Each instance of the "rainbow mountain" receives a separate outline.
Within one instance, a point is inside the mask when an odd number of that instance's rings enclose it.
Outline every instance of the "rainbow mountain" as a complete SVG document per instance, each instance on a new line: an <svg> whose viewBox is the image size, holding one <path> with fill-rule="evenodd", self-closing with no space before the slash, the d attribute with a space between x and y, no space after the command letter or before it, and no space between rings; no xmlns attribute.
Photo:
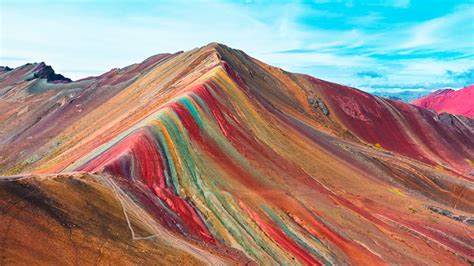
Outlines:
<svg viewBox="0 0 474 266"><path fill-rule="evenodd" d="M435 265L472 264L474 257L474 119L458 115L442 114L420 107L371 95L353 88L328 82L305 75L286 72L221 44L211 44L185 52L155 55L140 63L77 81L68 80L43 63L29 64L13 69L0 67L0 206L1 264L45 263L52 264L301 264L307 265L340 264L368 265L399 264Z"/></svg>

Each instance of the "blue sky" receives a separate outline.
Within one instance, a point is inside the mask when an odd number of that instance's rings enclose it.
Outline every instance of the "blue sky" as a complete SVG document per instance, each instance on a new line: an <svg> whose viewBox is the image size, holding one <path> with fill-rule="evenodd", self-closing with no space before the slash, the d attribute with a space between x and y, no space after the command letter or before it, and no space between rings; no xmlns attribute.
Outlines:
<svg viewBox="0 0 474 266"><path fill-rule="evenodd" d="M265 62L295 72L300 72L331 81L356 87L368 91L390 91L432 89L448 87L458 88L474 83L474 0L468 1L433 0L429 1L398 0L386 1L337 1L325 0L303 1L139 1L44 1L0 0L0 64L15 67L25 63L45 61L59 72L74 79L102 73L116 67L120 67L141 61L153 54L191 49L215 41L240 49Z"/></svg>

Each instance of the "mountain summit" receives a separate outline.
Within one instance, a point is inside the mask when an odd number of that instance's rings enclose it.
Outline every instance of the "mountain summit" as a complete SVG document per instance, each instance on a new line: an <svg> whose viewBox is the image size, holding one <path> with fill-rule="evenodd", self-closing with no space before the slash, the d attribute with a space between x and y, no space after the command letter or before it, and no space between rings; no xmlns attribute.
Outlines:
<svg viewBox="0 0 474 266"><path fill-rule="evenodd" d="M328 82L306 75L290 73L257 60L240 51L221 44L213 43L185 52L155 55L141 63L74 82L56 83L25 79L11 71L5 73L0 83L0 162L0 205L5 212L0 219L0 231L4 232L4 261L22 263L40 260L45 263L132 263L136 264L183 263L229 264L240 263L278 264L462 264L474 261L471 237L474 221L474 120L466 117L434 112L421 107L377 97L353 88ZM36 239L47 241L47 246Z"/></svg>

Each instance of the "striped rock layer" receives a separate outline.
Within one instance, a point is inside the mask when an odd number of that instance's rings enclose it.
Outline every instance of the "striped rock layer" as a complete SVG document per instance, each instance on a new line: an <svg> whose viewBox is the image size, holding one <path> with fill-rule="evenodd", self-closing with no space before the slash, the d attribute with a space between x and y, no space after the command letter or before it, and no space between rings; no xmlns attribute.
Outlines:
<svg viewBox="0 0 474 266"><path fill-rule="evenodd" d="M68 263L112 263L119 260L130 263L241 264L343 264L366 265L398 264L441 265L468 264L474 262L474 120L462 116L439 114L424 108L376 97L358 90L269 66L237 50L215 43L182 53L158 55L139 64L75 82L52 83L42 79L25 79L33 66L0 72L0 108L5 111L0 113L0 174L4 175L0 184L1 202L0 233L5 235L0 256L4 262L58 261ZM33 238L45 238L55 247L54 252Z"/></svg>

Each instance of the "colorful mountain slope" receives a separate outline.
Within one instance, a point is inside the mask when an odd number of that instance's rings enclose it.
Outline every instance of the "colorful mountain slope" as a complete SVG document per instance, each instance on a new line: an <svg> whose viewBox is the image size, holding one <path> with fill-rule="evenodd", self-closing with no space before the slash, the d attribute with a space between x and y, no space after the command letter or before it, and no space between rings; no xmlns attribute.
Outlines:
<svg viewBox="0 0 474 266"><path fill-rule="evenodd" d="M24 176L0 181L0 203L3 209L0 219L2 234L2 245L0 260L2 265L23 264L74 264L146 264L152 261L157 264L178 264L233 263L235 259L214 256L208 252L200 251L199 245L190 245L177 236L167 234L163 228L154 224L152 218L126 194L119 188L103 178L87 174L69 174L53 176ZM238 258L238 254L233 255Z"/></svg>
<svg viewBox="0 0 474 266"><path fill-rule="evenodd" d="M411 102L413 104L422 107L434 110L439 113L444 112L457 115L462 115L468 117L474 118L474 85L472 85L459 90L448 89L438 90L418 99Z"/></svg>
<svg viewBox="0 0 474 266"><path fill-rule="evenodd" d="M75 218L96 220L68 230L80 235L85 229L100 241L115 242L106 249L109 257L97 252L102 261L110 260L113 252L120 252L119 243L136 243L153 252L170 254L161 261L172 261L184 254L204 263L247 263L251 261L262 264L399 264L468 264L473 262L474 210L474 120L465 117L435 113L426 109L369 95L358 90L275 68L220 44L211 44L201 48L165 57L121 83L106 82L117 79L116 73L71 83L82 92L51 112L46 112L26 129L5 117L0 118L6 129L2 136L0 169L3 175L16 175L1 181L8 199L10 182L27 182L29 188L54 198L54 208ZM35 82L22 80L0 99L6 111L34 122L37 112L21 109L38 101L45 110L56 102L54 96L69 92L67 87L28 92ZM96 214L87 213L75 216L71 210L82 207L95 198L103 198L94 204L114 218L104 218L105 227L111 221L128 230L118 232L115 240L94 226L101 223ZM156 257L128 250L125 256L133 262L160 262ZM8 245L8 259L16 259L25 256L21 245ZM95 197L78 194L84 182L98 191ZM49 223L59 223L49 208L37 207ZM11 221L22 220L2 202L3 213ZM98 250L79 238L76 250ZM23 232L36 232L36 226L22 226ZM41 176L40 180L24 177L26 172ZM76 101L83 98L81 111L74 109ZM59 182L64 193L58 193L53 185ZM136 238L135 226L142 236L153 236L149 238ZM44 119L56 122L37 126ZM12 228L0 225L0 233ZM52 202L43 198L34 202ZM64 241L52 236L51 241ZM177 249L170 252L166 245ZM136 218L131 223L129 213Z"/></svg>

